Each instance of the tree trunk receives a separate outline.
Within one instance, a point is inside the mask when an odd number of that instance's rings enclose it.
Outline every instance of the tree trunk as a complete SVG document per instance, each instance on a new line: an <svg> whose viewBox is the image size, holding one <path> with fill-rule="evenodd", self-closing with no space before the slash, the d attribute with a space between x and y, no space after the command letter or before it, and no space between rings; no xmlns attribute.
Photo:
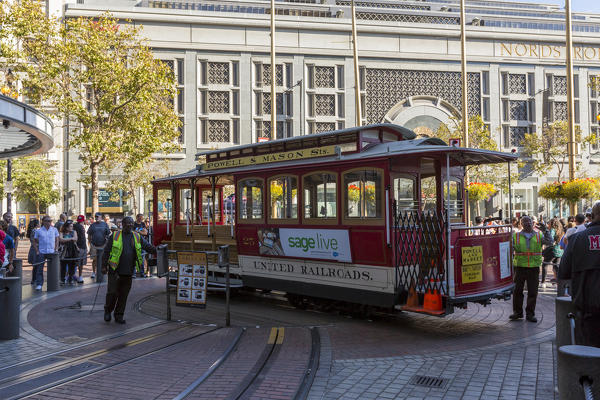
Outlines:
<svg viewBox="0 0 600 400"><path fill-rule="evenodd" d="M129 187L130 193L132 194L133 206L133 215L136 216L137 216L138 212L137 200L136 196L136 192L135 188L133 184L130 184Z"/></svg>
<svg viewBox="0 0 600 400"><path fill-rule="evenodd" d="M479 200L477 200L476 203L477 215L481 217L481 212L480 205L481 201Z"/></svg>
<svg viewBox="0 0 600 400"><path fill-rule="evenodd" d="M90 168L91 174L92 206L92 216L99 211L99 203L98 199L99 195L98 178L98 171L99 167L97 163L91 163Z"/></svg>
<svg viewBox="0 0 600 400"><path fill-rule="evenodd" d="M36 211L39 217L40 213L40 203L38 202L36 202Z"/></svg>

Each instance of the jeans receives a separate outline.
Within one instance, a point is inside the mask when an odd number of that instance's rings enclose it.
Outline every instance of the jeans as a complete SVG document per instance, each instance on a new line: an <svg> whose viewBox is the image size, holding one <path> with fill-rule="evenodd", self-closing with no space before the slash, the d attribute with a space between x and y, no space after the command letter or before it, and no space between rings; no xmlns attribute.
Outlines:
<svg viewBox="0 0 600 400"><path fill-rule="evenodd" d="M66 260L61 260L60 262L61 266L61 270L60 275L63 282L67 279L71 282L76 274L76 261L74 260L64 261Z"/></svg>
<svg viewBox="0 0 600 400"><path fill-rule="evenodd" d="M36 255L35 260L36 263L40 263L36 266L34 266L34 269L31 275L35 277L35 284L41 286L43 285L44 281L44 266L46 262L48 259L46 254L41 253L38 255Z"/></svg>

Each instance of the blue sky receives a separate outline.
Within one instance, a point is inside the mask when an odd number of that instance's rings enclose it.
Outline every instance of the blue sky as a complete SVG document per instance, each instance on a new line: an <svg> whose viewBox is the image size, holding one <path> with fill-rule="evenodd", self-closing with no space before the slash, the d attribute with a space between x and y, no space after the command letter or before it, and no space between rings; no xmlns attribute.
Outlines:
<svg viewBox="0 0 600 400"><path fill-rule="evenodd" d="M600 0L571 0L572 11L581 12L587 12L600 13ZM561 6L561 8L564 8L565 0L525 0L526 2L530 2L548 4L556 4Z"/></svg>

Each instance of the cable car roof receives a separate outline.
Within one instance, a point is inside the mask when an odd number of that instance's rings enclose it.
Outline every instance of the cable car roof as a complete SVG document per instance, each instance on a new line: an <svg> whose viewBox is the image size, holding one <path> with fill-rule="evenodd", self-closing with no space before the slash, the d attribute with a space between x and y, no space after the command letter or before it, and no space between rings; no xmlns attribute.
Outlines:
<svg viewBox="0 0 600 400"><path fill-rule="evenodd" d="M200 179L218 176L220 177L218 184L233 184L233 174L249 172L259 170L299 166L322 165L326 163L353 161L369 161L393 156L424 155L431 156L449 153L451 166L463 166L477 164L490 164L514 161L518 159L517 154L479 149L448 146L443 140L436 138L420 138L418 139L402 140L393 142L373 143L364 148L362 152L356 152L344 154L340 153L323 157L270 163L266 164L249 165L218 169L207 171L202 170L200 165L195 169L178 175L157 179L153 182L165 182L177 180Z"/></svg>

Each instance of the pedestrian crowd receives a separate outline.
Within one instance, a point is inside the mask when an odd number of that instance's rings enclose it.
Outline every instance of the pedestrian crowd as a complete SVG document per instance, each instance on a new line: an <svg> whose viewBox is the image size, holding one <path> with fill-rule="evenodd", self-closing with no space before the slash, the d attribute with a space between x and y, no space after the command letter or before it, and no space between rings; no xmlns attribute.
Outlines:
<svg viewBox="0 0 600 400"><path fill-rule="evenodd" d="M570 295L577 311L576 321L577 343L600 348L600 264L600 200L584 213L567 218L554 217L547 221L534 216L524 215L503 221L506 225L500 226L489 219L475 218L477 226L482 227L473 234L481 235L501 230L509 229L512 233L514 277L513 312L509 318L516 321L524 317L527 321L536 322L535 309L539 286L545 289L549 283L557 286L557 296ZM527 287L527 299L523 313L524 291ZM552 268L553 278L549 279L548 269Z"/></svg>
<svg viewBox="0 0 600 400"><path fill-rule="evenodd" d="M12 224L12 213L5 213L0 224L0 259L9 276L13 272L12 261L16 255L19 238L26 238L31 242L27 260L32 267L31 283L37 291L41 291L44 283L44 266L51 254L58 253L60 261L60 283L64 285L84 284L83 269L87 263L88 255L92 260L92 271L90 278L94 279L97 266L96 260L98 249L104 248L113 232L117 232L122 221L112 221L109 214L95 213L95 221L87 220L84 215L78 215L75 221L68 219L67 214L61 214L54 224L50 216L46 215L39 219L31 218L26 229L22 232ZM148 238L148 222L144 220L143 215L139 214L137 218L136 229L144 238ZM144 268L146 264L145 260L137 274L138 278L145 276Z"/></svg>

